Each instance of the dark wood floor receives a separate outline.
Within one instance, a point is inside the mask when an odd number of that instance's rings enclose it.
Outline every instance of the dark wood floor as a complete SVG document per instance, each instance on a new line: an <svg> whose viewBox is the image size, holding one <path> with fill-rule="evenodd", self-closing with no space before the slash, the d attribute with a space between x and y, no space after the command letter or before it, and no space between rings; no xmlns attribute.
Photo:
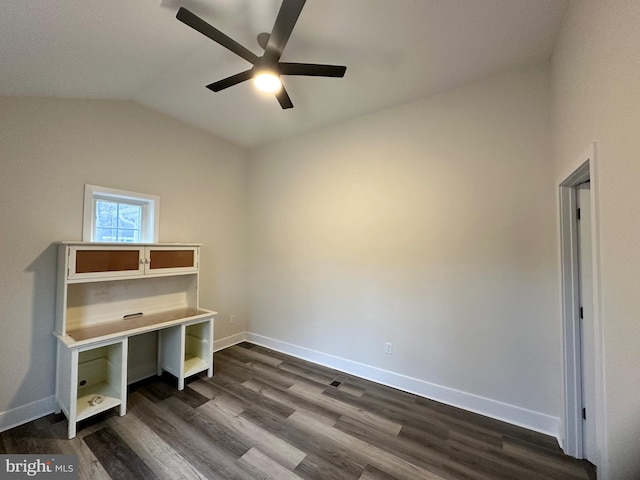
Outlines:
<svg viewBox="0 0 640 480"><path fill-rule="evenodd" d="M0 453L78 453L80 479L276 479L358 479L362 480L419 479L595 479L595 473L588 463L565 456L553 438L451 407L246 343L214 354L215 374L213 378L195 377L181 393L176 390L177 381L168 375L130 386L127 416L118 417L116 409L79 424L78 436L71 440L66 439L67 422L63 415L51 415L0 434Z"/></svg>

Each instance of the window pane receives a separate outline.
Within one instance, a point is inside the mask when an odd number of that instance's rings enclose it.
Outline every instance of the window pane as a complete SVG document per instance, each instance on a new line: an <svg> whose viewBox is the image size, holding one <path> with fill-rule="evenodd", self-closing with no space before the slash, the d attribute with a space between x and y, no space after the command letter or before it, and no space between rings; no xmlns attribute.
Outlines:
<svg viewBox="0 0 640 480"><path fill-rule="evenodd" d="M88 241L111 242L152 242L157 239L157 226L158 214L157 207L160 198L154 195L144 194L91 185L85 185L85 212L83 218L83 240Z"/></svg>
<svg viewBox="0 0 640 480"><path fill-rule="evenodd" d="M118 223L117 228L140 229L141 220L142 212L142 207L139 205L134 205L121 203L119 206Z"/></svg>
<svg viewBox="0 0 640 480"><path fill-rule="evenodd" d="M116 229L106 228L96 228L96 236L95 241L102 242L113 242L117 241L116 233Z"/></svg>
<svg viewBox="0 0 640 480"><path fill-rule="evenodd" d="M112 202L101 200L96 200L96 227L113 227L117 226L117 221L118 205L116 202Z"/></svg>
<svg viewBox="0 0 640 480"><path fill-rule="evenodd" d="M125 242L129 243L134 242L140 242L140 231L131 229L118 229L118 235L117 242Z"/></svg>
<svg viewBox="0 0 640 480"><path fill-rule="evenodd" d="M141 232L143 207L139 205L99 199L96 202L96 229L95 240L102 242L126 242L128 243L141 241Z"/></svg>

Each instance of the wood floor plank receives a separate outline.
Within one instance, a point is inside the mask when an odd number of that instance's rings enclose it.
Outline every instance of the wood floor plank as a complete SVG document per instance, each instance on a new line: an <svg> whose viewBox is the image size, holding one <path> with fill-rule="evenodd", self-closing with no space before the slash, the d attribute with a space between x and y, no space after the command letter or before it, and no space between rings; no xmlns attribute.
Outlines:
<svg viewBox="0 0 640 480"><path fill-rule="evenodd" d="M557 453L551 452L543 447L536 448L521 440L508 437L504 438L504 451L513 454L530 459L539 464L551 466L566 476L570 475L577 478L588 479L589 476L582 466L582 462L567 460L566 456Z"/></svg>
<svg viewBox="0 0 640 480"><path fill-rule="evenodd" d="M3 443L8 454L53 454L60 453L58 445L49 430L38 430L33 421L10 430L3 436Z"/></svg>
<svg viewBox="0 0 640 480"><path fill-rule="evenodd" d="M141 395L135 394L130 396L129 401L130 412L136 415L167 443L200 472L208 478L219 479L250 479L249 475L235 464L235 459L205 436L168 410L151 402Z"/></svg>
<svg viewBox="0 0 640 480"><path fill-rule="evenodd" d="M252 378L254 374L246 369L242 369L236 368L233 364L222 361L218 361L218 367L214 372L214 377L207 380L221 386L230 385L245 381Z"/></svg>
<svg viewBox="0 0 640 480"><path fill-rule="evenodd" d="M321 437L327 441L334 443L341 448L352 451L366 459L366 463L372 465L388 474L395 476L398 480L444 480L442 477L401 459L381 449L370 444L317 421L310 417L295 411L288 420L292 425L312 435Z"/></svg>
<svg viewBox="0 0 640 480"><path fill-rule="evenodd" d="M33 421L34 426L37 430L41 430L52 426L61 421L63 421L67 418L61 413L57 414L50 414L40 418Z"/></svg>
<svg viewBox="0 0 640 480"><path fill-rule="evenodd" d="M288 362L282 361L278 366L279 369L286 371L307 379L321 384L328 385L334 380L335 374L328 375L323 373L317 372L310 368L305 368Z"/></svg>
<svg viewBox="0 0 640 480"><path fill-rule="evenodd" d="M61 421L50 426L58 442L61 454L76 454L78 457L78 474L80 479L86 478L100 480L109 480L110 476L86 444L79 435L72 439L67 439L68 430L66 421Z"/></svg>
<svg viewBox="0 0 640 480"><path fill-rule="evenodd" d="M367 465L361 476L360 475L359 480L394 480L396 478L370 465Z"/></svg>
<svg viewBox="0 0 640 480"><path fill-rule="evenodd" d="M470 412L465 412L456 408L440 404L437 408L427 407L416 410L419 416L426 419L429 423L438 425L451 431L457 431L467 435L473 435L479 438L484 438L486 442L497 442L502 436L502 431L501 422Z"/></svg>
<svg viewBox="0 0 640 480"><path fill-rule="evenodd" d="M447 440L458 442L484 451L487 448L493 448L497 450L503 450L503 445L502 436L490 431L483 431L469 430L457 428L451 428L447 430L449 432Z"/></svg>
<svg viewBox="0 0 640 480"><path fill-rule="evenodd" d="M183 457L150 428L135 415L129 415L125 417L115 416L105 421L132 449L149 467L160 480L206 480L206 477L188 462Z"/></svg>
<svg viewBox="0 0 640 480"><path fill-rule="evenodd" d="M206 396L201 394L190 386L195 382L191 382L185 386L184 390L175 392L173 396L184 403L194 409L205 403L211 399Z"/></svg>
<svg viewBox="0 0 640 480"><path fill-rule="evenodd" d="M356 418L365 423L388 434L396 435L400 432L402 425L385 418L372 412L361 409L352 405L328 396L323 395L323 391L319 392L317 390L308 388L308 386L295 384L289 390L292 394L309 401L317 404L336 413Z"/></svg>
<svg viewBox="0 0 640 480"><path fill-rule="evenodd" d="M454 439L450 439L446 442L446 446L458 452L466 452L465 456L459 457L457 454L454 458L461 462L470 463L464 458L470 456L475 456L474 462L478 462L483 465L482 469L487 471L487 465L493 465L493 469L497 468L501 475L508 478L529 479L568 480L580 480L581 477L551 468L546 465L540 464L537 465L530 461L525 461L517 456L503 450L487 444L484 448L480 448L476 445L470 448L469 444L464 444Z"/></svg>
<svg viewBox="0 0 640 480"><path fill-rule="evenodd" d="M254 349L243 349L239 348L237 349L228 349L225 351L223 353L232 357L237 358L242 361L248 361L255 360L260 362L274 367L278 367L283 361L273 356L264 354Z"/></svg>
<svg viewBox="0 0 640 480"><path fill-rule="evenodd" d="M308 453L296 468L294 472L302 478L306 480L357 480L361 476L338 466L313 453Z"/></svg>
<svg viewBox="0 0 640 480"><path fill-rule="evenodd" d="M344 383L359 387L365 389L369 393L385 397L390 399L407 401L413 403L418 396L412 393L403 391L390 386L384 385L362 378L347 374L346 373Z"/></svg>
<svg viewBox="0 0 640 480"><path fill-rule="evenodd" d="M225 395L219 395L213 398L211 401L218 406L236 415L240 415L246 408L246 404L236 398L229 395L223 394Z"/></svg>
<svg viewBox="0 0 640 480"><path fill-rule="evenodd" d="M353 396L360 397L366 392L366 389L343 382L337 388L341 391L349 394Z"/></svg>
<svg viewBox="0 0 640 480"><path fill-rule="evenodd" d="M230 458L237 458L245 454L251 446L247 444L242 439L235 435L218 422L214 421L207 416L202 414L200 410L195 410L182 402L176 397L170 397L162 402L162 406L165 412L170 412L174 414L189 426L191 430L199 432L200 436L208 441L216 444L220 450L228 452Z"/></svg>
<svg viewBox="0 0 640 480"><path fill-rule="evenodd" d="M79 423L76 438L67 440L67 421L63 414L51 415L0 433L0 453L50 454L54 453L77 454L80 479L132 478L244 480L260 478L319 480L400 480L409 479L488 480L596 480L596 469L587 462L571 458L563 454L555 438L402 391L246 342L214 353L214 378L201 374L188 378L183 391L177 391L177 379L167 373L129 386L127 416L120 417L114 408Z"/></svg>
<svg viewBox="0 0 640 480"><path fill-rule="evenodd" d="M256 344L253 348L254 351L259 352L270 357L276 358L293 365L298 365L305 368L312 368L319 373L323 373L329 376L335 376L343 373L328 367L303 360L303 359L270 349Z"/></svg>
<svg viewBox="0 0 640 480"><path fill-rule="evenodd" d="M258 345L254 345L253 350L263 353L263 354L277 358L290 365L294 365L314 372L320 375L330 377L334 380L338 380L342 382L346 381L350 376L344 373L326 366L314 363L274 350Z"/></svg>
<svg viewBox="0 0 640 480"><path fill-rule="evenodd" d="M446 430L438 430L426 429L419 427L415 427L411 425L403 425L403 426L400 432L397 436L399 438L404 438L413 443L421 446L425 448L434 448L444 443L449 437L449 432Z"/></svg>
<svg viewBox="0 0 640 480"><path fill-rule="evenodd" d="M448 449L442 441L427 448L403 437L394 437L386 436L364 424L354 419L347 417L343 417L336 423L335 428L353 437L370 444L404 460L450 480L499 480L504 477L490 475L481 469L471 466L452 455L453 452Z"/></svg>
<svg viewBox="0 0 640 480"><path fill-rule="evenodd" d="M173 383L174 379L168 373L164 373L161 377L152 377L132 385L131 389L139 392L153 402L156 403L170 397L175 394L176 387Z"/></svg>
<svg viewBox="0 0 640 480"><path fill-rule="evenodd" d="M246 362L242 362L234 358L224 356L224 352L218 352L218 363L220 366L218 370L224 372L229 371L233 372L233 366L245 373L249 379L255 379L259 378L262 381L271 385L275 388L286 389L290 387L294 382L282 377L278 369L266 364L253 360ZM262 369L255 368L257 365L262 365L266 367L274 369L274 373L269 374Z"/></svg>
<svg viewBox="0 0 640 480"><path fill-rule="evenodd" d="M98 430L84 437L83 440L91 450L96 457L113 480L128 480L134 478L142 478L146 480L153 480L158 478L137 454L108 426L104 426Z"/></svg>
<svg viewBox="0 0 640 480"><path fill-rule="evenodd" d="M289 383L288 389L292 384L304 384L311 388L318 388L323 389L329 384L320 383L297 374L258 362L253 361L246 364L254 370L261 372L265 376L269 378L277 378L286 379Z"/></svg>
<svg viewBox="0 0 640 480"><path fill-rule="evenodd" d="M220 395L229 395L224 387L228 384L232 383L229 377L222 377L217 374L215 382L210 379L202 380L208 384L206 388L208 392L206 396L211 395L211 398L215 398ZM201 385L198 385L197 388L201 388ZM238 379L236 382L240 381Z"/></svg>
<svg viewBox="0 0 640 480"><path fill-rule="evenodd" d="M272 414L285 418L295 411L295 410L279 402L261 395L248 388L245 387L241 384L226 384L221 388L230 396L245 404L247 406L258 407ZM216 383L216 380L211 380L211 383ZM243 379L243 383L247 380Z"/></svg>
<svg viewBox="0 0 640 480"><path fill-rule="evenodd" d="M197 380L189 384L189 388L197 392L207 399L209 400L215 397L219 393L219 389L215 388L212 384L203 379L197 379Z"/></svg>
<svg viewBox="0 0 640 480"><path fill-rule="evenodd" d="M241 439L243 443L247 445L251 448L258 448L262 453L266 454L275 461L292 470L300 463L305 456L304 452L288 443L264 429L247 420L234 412L212 402L208 402L198 407L197 410L228 431L235 437Z"/></svg>
<svg viewBox="0 0 640 480"><path fill-rule="evenodd" d="M388 401L382 401L374 397L365 395L357 397L335 388L327 388L323 390L323 394L330 397L350 405L355 408L374 413L379 416L387 419L398 424L404 425L408 424L423 430L449 430L440 424L425 421L424 416L418 413L411 407Z"/></svg>
<svg viewBox="0 0 640 480"><path fill-rule="evenodd" d="M267 480L301 480L301 478L292 471L284 467L263 453L258 449L253 447L238 460L238 464L256 479Z"/></svg>
<svg viewBox="0 0 640 480"><path fill-rule="evenodd" d="M338 419L340 414L315 403L291 394L287 391L282 391L265 384L258 380L252 379L242 383L242 385L266 397L279 402L297 411L302 411L309 415L313 416L318 420L333 425Z"/></svg>
<svg viewBox="0 0 640 480"><path fill-rule="evenodd" d="M430 399L420 397L416 397L415 404L420 406L424 415L442 420L463 431L468 430L496 434L502 436L508 435L526 442L532 446L539 446L558 453L562 453L558 445L556 440L549 436L534 432L521 427L498 420L443 404Z"/></svg>
<svg viewBox="0 0 640 480"><path fill-rule="evenodd" d="M359 476L366 465L361 456L347 449L342 448L334 443L326 441L303 430L291 425L283 418L274 416L253 408L247 408L242 412L242 416L307 453L306 460L309 455L315 456L325 462L333 465L350 476Z"/></svg>

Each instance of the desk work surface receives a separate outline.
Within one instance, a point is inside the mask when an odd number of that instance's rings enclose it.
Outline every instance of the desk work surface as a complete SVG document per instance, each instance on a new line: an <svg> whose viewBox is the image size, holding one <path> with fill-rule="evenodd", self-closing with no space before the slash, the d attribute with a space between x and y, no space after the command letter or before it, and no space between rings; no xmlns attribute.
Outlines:
<svg viewBox="0 0 640 480"><path fill-rule="evenodd" d="M73 346L99 340L113 338L118 336L133 335L161 329L176 324L209 316L214 316L216 312L204 309L190 308L181 308L163 312L136 316L69 330L63 339L69 346Z"/></svg>

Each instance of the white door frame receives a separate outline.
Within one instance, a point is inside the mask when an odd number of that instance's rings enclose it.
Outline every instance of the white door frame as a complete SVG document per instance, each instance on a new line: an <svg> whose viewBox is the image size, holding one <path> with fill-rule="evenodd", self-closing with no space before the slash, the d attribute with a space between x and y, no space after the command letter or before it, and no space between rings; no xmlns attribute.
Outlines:
<svg viewBox="0 0 640 480"><path fill-rule="evenodd" d="M604 394L603 341L600 307L600 271L598 207L597 199L598 187L596 155L596 145L592 144L575 163L571 173L558 182L559 190L561 265L561 282L564 376L563 451L576 458L584 458L583 446L582 417L581 343L579 316L579 280L575 186L588 180L591 182L591 219L593 291L594 339L596 403L595 423L598 466L602 468L602 455L605 439L603 426L607 424L604 415Z"/></svg>

